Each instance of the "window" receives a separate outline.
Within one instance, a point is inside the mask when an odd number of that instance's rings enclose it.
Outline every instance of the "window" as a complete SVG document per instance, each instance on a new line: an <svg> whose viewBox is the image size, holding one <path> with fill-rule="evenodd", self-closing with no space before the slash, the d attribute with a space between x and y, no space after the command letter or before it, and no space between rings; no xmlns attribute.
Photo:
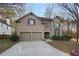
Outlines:
<svg viewBox="0 0 79 59"><path fill-rule="evenodd" d="M60 30L55 30L54 34L57 36L61 35L60 34Z"/></svg>
<svg viewBox="0 0 79 59"><path fill-rule="evenodd" d="M60 23L54 23L54 28L59 28L60 27Z"/></svg>
<svg viewBox="0 0 79 59"><path fill-rule="evenodd" d="M28 25L35 25L35 20L31 18L32 19L28 19Z"/></svg>

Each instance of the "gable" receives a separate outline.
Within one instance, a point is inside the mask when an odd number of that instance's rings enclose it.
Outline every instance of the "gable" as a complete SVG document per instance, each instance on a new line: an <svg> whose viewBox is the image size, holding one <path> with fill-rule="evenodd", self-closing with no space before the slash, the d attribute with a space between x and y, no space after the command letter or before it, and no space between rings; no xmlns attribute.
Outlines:
<svg viewBox="0 0 79 59"><path fill-rule="evenodd" d="M30 19L34 19L35 21L35 25L34 25L31 27L42 25L40 19L36 17L33 15L29 15L25 17L21 20L20 19L20 23L18 24L23 24L25 26L30 26L28 23L28 22Z"/></svg>
<svg viewBox="0 0 79 59"><path fill-rule="evenodd" d="M19 20L23 20L21 19L25 18L30 15L35 16L37 16L31 12L29 14L25 15L24 16L20 18L15 21L17 23L21 21Z"/></svg>
<svg viewBox="0 0 79 59"><path fill-rule="evenodd" d="M40 17L37 16L33 13L32 12L28 13L28 14L23 16L23 17L20 18L15 21L17 23L21 22L19 21L26 17L30 15L34 16L39 19L41 20L39 21L53 21L53 19L52 18Z"/></svg>
<svg viewBox="0 0 79 59"><path fill-rule="evenodd" d="M62 22L57 18L54 18L54 22L60 22L58 23Z"/></svg>

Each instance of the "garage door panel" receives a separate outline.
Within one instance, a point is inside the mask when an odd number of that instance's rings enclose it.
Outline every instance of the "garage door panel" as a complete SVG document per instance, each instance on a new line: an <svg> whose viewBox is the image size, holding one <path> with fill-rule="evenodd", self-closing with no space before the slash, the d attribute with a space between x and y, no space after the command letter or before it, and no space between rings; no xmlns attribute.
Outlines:
<svg viewBox="0 0 79 59"><path fill-rule="evenodd" d="M29 32L22 32L20 36L21 38L21 40L31 40L31 33Z"/></svg>
<svg viewBox="0 0 79 59"><path fill-rule="evenodd" d="M40 32L33 32L32 35L32 39L35 40L42 40L42 33Z"/></svg>

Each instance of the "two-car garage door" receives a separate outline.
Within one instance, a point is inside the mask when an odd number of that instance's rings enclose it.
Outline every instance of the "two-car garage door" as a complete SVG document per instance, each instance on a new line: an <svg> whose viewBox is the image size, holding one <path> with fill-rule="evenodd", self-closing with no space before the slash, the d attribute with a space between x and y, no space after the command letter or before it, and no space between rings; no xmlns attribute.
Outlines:
<svg viewBox="0 0 79 59"><path fill-rule="evenodd" d="M26 41L33 40L42 40L42 33L40 32L21 32L20 35L20 39L23 40L28 40Z"/></svg>

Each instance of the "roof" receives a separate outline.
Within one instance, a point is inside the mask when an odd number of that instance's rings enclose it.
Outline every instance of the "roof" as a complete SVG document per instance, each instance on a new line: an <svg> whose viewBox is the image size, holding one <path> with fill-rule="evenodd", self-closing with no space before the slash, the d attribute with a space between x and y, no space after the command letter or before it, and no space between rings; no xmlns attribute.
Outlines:
<svg viewBox="0 0 79 59"><path fill-rule="evenodd" d="M55 16L57 17L53 17L58 19L62 22L65 22L64 18L63 18L60 16Z"/></svg>
<svg viewBox="0 0 79 59"><path fill-rule="evenodd" d="M71 23L72 23L72 20L66 19L64 19L64 18L60 16L57 16L53 18L56 18L62 22Z"/></svg>
<svg viewBox="0 0 79 59"><path fill-rule="evenodd" d="M36 16L34 13L31 12L29 13L28 14L23 16L24 17L21 17L15 21L17 23L18 22L29 15L32 15L40 19L40 21L52 21L56 19L54 18L58 18L61 22L67 22L68 23L72 21L66 20L60 16L57 16L53 18L49 18Z"/></svg>
<svg viewBox="0 0 79 59"><path fill-rule="evenodd" d="M53 21L53 19L51 18L41 17L37 17L41 19L41 21Z"/></svg>
<svg viewBox="0 0 79 59"><path fill-rule="evenodd" d="M0 19L0 22L6 25L11 26L9 25L8 25L6 21L2 19Z"/></svg>
<svg viewBox="0 0 79 59"><path fill-rule="evenodd" d="M15 22L18 22L29 15L33 15L38 18L42 21L53 21L53 19L52 18L40 17L37 16L33 13L32 12L28 13L27 15L25 15L22 17L16 20Z"/></svg>

